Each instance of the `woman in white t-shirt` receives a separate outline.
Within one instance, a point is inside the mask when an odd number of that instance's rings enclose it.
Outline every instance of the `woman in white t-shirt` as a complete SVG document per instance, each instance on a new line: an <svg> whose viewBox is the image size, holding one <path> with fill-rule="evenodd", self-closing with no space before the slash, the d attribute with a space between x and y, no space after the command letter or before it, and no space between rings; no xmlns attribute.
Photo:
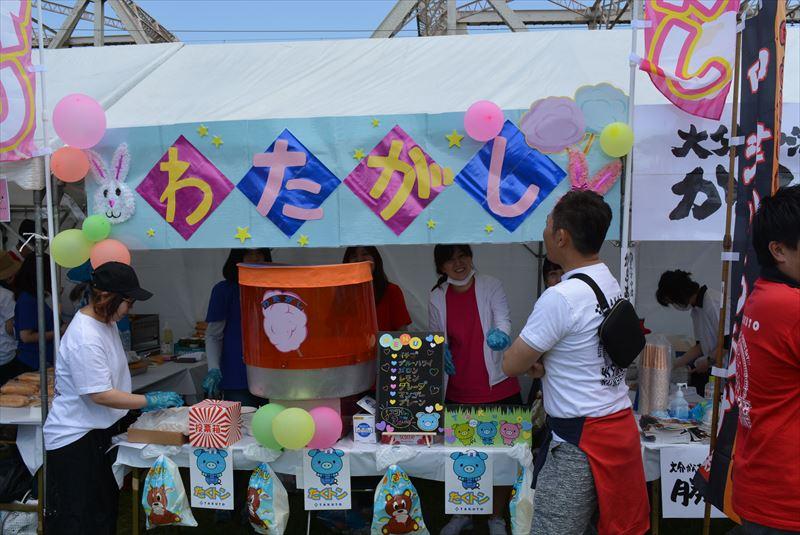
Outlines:
<svg viewBox="0 0 800 535"><path fill-rule="evenodd" d="M54 534L115 534L119 491L112 469L115 451L109 452L111 437L115 434L118 421L131 409L151 410L183 405L183 399L175 392L151 392L144 395L131 394L131 378L116 322L127 314L135 301L149 299L153 294L141 288L134 270L128 265L111 262L98 267L92 276L92 292L90 303L76 314L61 341L56 366L55 393L52 406L44 426L45 445L47 450L47 532Z"/></svg>

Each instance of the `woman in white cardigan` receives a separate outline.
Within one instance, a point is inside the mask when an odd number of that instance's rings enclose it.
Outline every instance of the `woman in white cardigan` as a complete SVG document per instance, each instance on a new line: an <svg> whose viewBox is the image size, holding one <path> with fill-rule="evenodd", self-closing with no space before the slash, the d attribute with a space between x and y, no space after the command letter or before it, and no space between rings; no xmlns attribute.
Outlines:
<svg viewBox="0 0 800 535"><path fill-rule="evenodd" d="M429 329L434 332L443 332L446 339L446 371L449 377L446 387L446 404L521 404L519 380L506 376L502 371L503 352L510 344L510 315L506 296L500 281L490 276L476 274L473 263L473 255L469 244L454 245L437 245L434 250L436 270L440 277L430 296L429 309ZM493 535L507 533L503 513L508 500L511 487L495 487L494 513L489 520L489 533ZM456 515L442 530L442 535L453 535L472 527L471 516Z"/></svg>

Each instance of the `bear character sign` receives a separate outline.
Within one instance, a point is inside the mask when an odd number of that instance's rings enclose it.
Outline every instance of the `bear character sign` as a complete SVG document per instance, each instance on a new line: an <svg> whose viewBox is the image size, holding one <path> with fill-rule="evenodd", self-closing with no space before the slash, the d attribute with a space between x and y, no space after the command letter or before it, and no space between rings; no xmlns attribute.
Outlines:
<svg viewBox="0 0 800 535"><path fill-rule="evenodd" d="M493 421L491 422L479 422L476 429L478 435L481 439L484 445L492 445L496 436L498 432L498 426L497 422Z"/></svg>
<svg viewBox="0 0 800 535"><path fill-rule="evenodd" d="M147 502L150 507L150 512L148 518L151 526L162 526L180 523L181 517L167 509L168 498L167 497L167 490L164 485L156 487L151 486L148 490L147 495Z"/></svg>
<svg viewBox="0 0 800 535"><path fill-rule="evenodd" d="M221 484L221 474L225 471L226 465L225 457L228 457L228 452L222 449L213 448L209 449L198 448L194 450L194 455L197 456L197 467L205 478L206 483L210 485L217 485Z"/></svg>
<svg viewBox="0 0 800 535"><path fill-rule="evenodd" d="M265 520L259 517L258 513L262 497L260 489L252 487L248 487L247 494L247 508L249 520L252 525L268 530L269 526ZM264 494L264 499L269 499L268 495Z"/></svg>
<svg viewBox="0 0 800 535"><path fill-rule="evenodd" d="M468 446L474 443L475 428L468 423L462 423L453 425L453 430L456 437L464 446Z"/></svg>
<svg viewBox="0 0 800 535"><path fill-rule="evenodd" d="M322 485L328 486L337 484L337 477L343 466L342 458L344 454L343 450L333 449L329 449L323 450L313 449L308 451L308 455L311 457L311 467L319 478Z"/></svg>
<svg viewBox="0 0 800 535"><path fill-rule="evenodd" d="M520 435L522 430L522 425L518 423L513 423L502 421L500 427L500 434L503 440L504 445L509 446L513 446L515 442Z"/></svg>
<svg viewBox="0 0 800 535"><path fill-rule="evenodd" d="M416 415L417 419L417 427L423 432L435 432L439 426L439 422L441 415L437 413L418 412Z"/></svg>
<svg viewBox="0 0 800 535"><path fill-rule="evenodd" d="M464 452L453 452L450 457L454 461L452 469L462 483L464 489L471 490L480 488L479 482L486 469L485 460L489 457L486 453L473 450L467 450Z"/></svg>
<svg viewBox="0 0 800 535"><path fill-rule="evenodd" d="M405 534L414 532L419 529L419 525L414 519L411 514L412 502L412 493L410 489L407 489L401 494L394 495L387 492L385 510L389 518L382 530L383 535L396 534Z"/></svg>

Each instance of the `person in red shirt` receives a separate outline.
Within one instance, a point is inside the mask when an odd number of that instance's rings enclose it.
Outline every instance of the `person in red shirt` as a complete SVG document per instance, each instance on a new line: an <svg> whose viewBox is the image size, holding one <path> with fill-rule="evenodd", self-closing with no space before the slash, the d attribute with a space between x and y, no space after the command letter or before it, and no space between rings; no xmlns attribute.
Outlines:
<svg viewBox="0 0 800 535"><path fill-rule="evenodd" d="M342 263L365 262L372 262L373 286L376 307L378 331L403 331L411 324L411 319L407 309L403 293L400 287L388 281L384 270L382 258L377 248L373 246L359 246L355 247L348 247L345 251Z"/></svg>
<svg viewBox="0 0 800 535"><path fill-rule="evenodd" d="M433 332L444 332L447 345L445 371L449 374L446 385L446 404L521 404L519 379L506 376L502 370L503 352L510 344L510 315L506 296L500 281L492 277L476 273L473 262L473 254L469 244L437 245L433 251L437 273L440 277L431 293L429 305L429 329ZM490 535L506 534L506 528L503 513L509 499L510 487L494 487L494 511L488 522ZM441 531L441 535L454 535L472 527L471 516L455 515Z"/></svg>
<svg viewBox="0 0 800 535"><path fill-rule="evenodd" d="M740 332L734 347L736 370L736 397L739 409L739 420L734 453L732 474L734 511L742 518L744 532L748 535L776 535L800 532L800 186L780 188L773 196L762 199L752 226L753 245L762 271L744 305Z"/></svg>

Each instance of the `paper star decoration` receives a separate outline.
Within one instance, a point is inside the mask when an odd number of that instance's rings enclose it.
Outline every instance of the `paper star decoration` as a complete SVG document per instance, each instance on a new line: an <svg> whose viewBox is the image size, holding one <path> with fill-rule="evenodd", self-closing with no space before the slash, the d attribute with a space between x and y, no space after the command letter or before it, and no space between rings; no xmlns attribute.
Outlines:
<svg viewBox="0 0 800 535"><path fill-rule="evenodd" d="M302 233L300 237L297 241L297 243L302 247L306 247L309 243L309 239L307 235L302 235Z"/></svg>
<svg viewBox="0 0 800 535"><path fill-rule="evenodd" d="M374 127L378 127L380 125L380 121L376 118L375 117L372 121L372 126Z"/></svg>
<svg viewBox="0 0 800 535"><path fill-rule="evenodd" d="M448 148L457 147L461 148L461 142L464 137L465 136L461 135L454 129L451 134L445 136L449 143Z"/></svg>
<svg viewBox="0 0 800 535"><path fill-rule="evenodd" d="M429 219L426 224L427 224L428 229L430 229L432 230L436 228L437 222L432 219Z"/></svg>
<svg viewBox="0 0 800 535"><path fill-rule="evenodd" d="M488 234L489 234L493 233L494 229L493 225L489 224L487 224L484 228L485 232Z"/></svg>
<svg viewBox="0 0 800 535"><path fill-rule="evenodd" d="M146 231L147 236L151 238L154 237L155 233L154 229L150 229Z"/></svg>
<svg viewBox="0 0 800 535"><path fill-rule="evenodd" d="M233 238L240 240L241 243L244 244L244 242L252 237L249 231L249 226L247 227L237 227L237 231Z"/></svg>
<svg viewBox="0 0 800 535"><path fill-rule="evenodd" d="M217 149L224 143L220 136L214 135L211 142Z"/></svg>
<svg viewBox="0 0 800 535"><path fill-rule="evenodd" d="M353 158L360 161L361 160L365 157L365 152L361 149L356 149L353 154Z"/></svg>
<svg viewBox="0 0 800 535"><path fill-rule="evenodd" d="M197 132L200 137L206 137L208 134L208 129L205 125L201 125L197 128Z"/></svg>

